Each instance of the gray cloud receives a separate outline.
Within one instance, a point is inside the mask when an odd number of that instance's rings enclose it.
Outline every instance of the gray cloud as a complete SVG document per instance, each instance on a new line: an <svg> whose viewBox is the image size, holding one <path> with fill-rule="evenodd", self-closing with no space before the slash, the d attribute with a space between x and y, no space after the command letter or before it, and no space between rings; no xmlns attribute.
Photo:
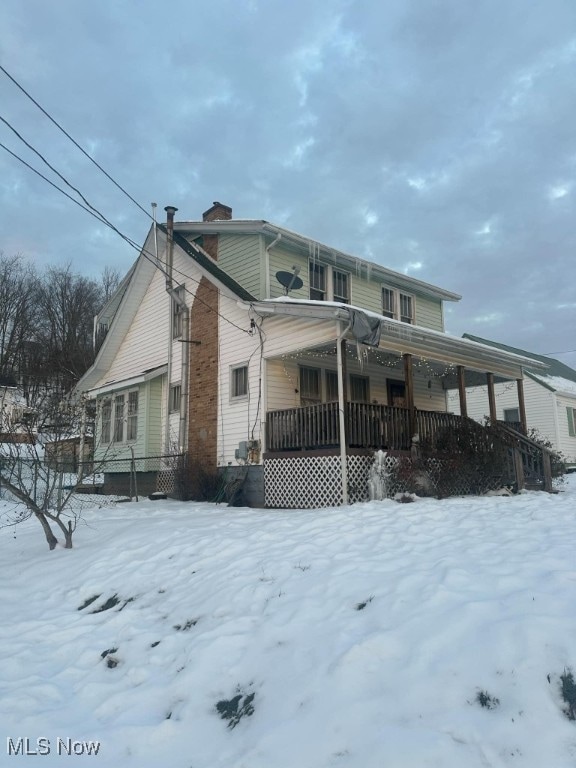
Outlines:
<svg viewBox="0 0 576 768"><path fill-rule="evenodd" d="M527 4L522 0L465 3L452 0L386 1L221 0L207 5L177 1L164 9L147 0L138 4L105 0L99 4L5 0L1 14L0 61L146 209L151 201L178 206L183 217L196 218L216 198L232 204L235 216L265 218L462 294L464 299L447 313L448 329L457 334L467 331L539 352L576 350L573 331L576 314L574 252L576 140L573 129L576 106L576 6L569 0ZM135 253L122 241L0 151L0 217L4 252L23 252L42 263L71 261L80 271L96 273L109 263L127 269ZM0 80L0 112L127 234L140 243L148 226L147 218L123 196L2 76ZM4 126L0 128L0 140L40 168L39 163ZM576 366L576 353L560 359Z"/></svg>

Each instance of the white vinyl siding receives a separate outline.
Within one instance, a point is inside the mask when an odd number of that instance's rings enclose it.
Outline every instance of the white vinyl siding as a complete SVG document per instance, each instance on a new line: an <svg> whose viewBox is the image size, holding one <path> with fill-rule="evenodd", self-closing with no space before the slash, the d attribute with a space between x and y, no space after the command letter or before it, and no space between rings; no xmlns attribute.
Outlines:
<svg viewBox="0 0 576 768"><path fill-rule="evenodd" d="M566 407L576 407L576 399L561 396L527 377L524 381L524 395L528 429L535 429L543 438L548 440L570 460L576 460L576 437L569 436L569 426ZM489 412L487 386L483 385L478 387L471 387L466 389L468 415L481 423ZM518 407L517 387L515 381L499 383L494 385L498 419L504 419L504 410ZM460 414L458 390L449 390L448 395L448 410Z"/></svg>

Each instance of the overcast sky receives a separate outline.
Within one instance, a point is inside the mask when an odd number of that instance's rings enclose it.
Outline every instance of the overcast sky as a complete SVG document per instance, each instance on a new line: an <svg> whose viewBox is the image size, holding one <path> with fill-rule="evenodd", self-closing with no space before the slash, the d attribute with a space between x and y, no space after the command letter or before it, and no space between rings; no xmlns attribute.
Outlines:
<svg viewBox="0 0 576 768"><path fill-rule="evenodd" d="M566 0L173 0L169 3L117 0L3 0L0 9L0 64L148 211L151 202L179 207L178 218L195 219L217 199L233 207L234 217L264 219L463 295L462 302L447 305L446 330L458 335L467 332L540 353L551 353L576 368L576 1ZM107 264L126 272L136 254L125 242L0 149L0 250L9 255L20 252L41 264L71 264L80 272L96 276ZM149 225L148 217L114 187L0 71L0 114L125 234L142 244ZM0 142L63 185L4 123L0 123Z"/></svg>

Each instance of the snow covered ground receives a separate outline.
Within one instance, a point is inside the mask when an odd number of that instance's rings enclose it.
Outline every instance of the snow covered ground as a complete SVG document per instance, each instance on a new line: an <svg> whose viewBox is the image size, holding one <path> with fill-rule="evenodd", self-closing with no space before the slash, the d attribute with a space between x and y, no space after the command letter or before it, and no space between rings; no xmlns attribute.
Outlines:
<svg viewBox="0 0 576 768"><path fill-rule="evenodd" d="M263 511L167 501L148 501L86 511L72 550L49 552L35 521L0 531L0 730L0 765L93 766L104 768L480 768L506 766L565 768L576 766L576 723L565 717L560 678L576 665L576 475L559 495L530 492L513 497L422 499L410 504L385 501L317 511Z"/></svg>

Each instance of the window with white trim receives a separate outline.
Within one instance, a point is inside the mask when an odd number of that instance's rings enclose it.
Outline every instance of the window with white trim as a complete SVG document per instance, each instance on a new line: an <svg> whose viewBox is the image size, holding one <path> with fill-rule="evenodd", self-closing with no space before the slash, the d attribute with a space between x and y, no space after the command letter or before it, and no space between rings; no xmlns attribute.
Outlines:
<svg viewBox="0 0 576 768"><path fill-rule="evenodd" d="M309 268L310 284L310 300L316 300L323 301L327 299L326 288L326 270L325 266L316 262L310 262Z"/></svg>
<svg viewBox="0 0 576 768"><path fill-rule="evenodd" d="M116 395L114 399L114 419L113 442L124 442L124 413L125 397L122 393L121 395Z"/></svg>
<svg viewBox="0 0 576 768"><path fill-rule="evenodd" d="M239 366L232 367L230 371L230 395L231 399L238 399L247 397L248 391L248 367L245 363Z"/></svg>
<svg viewBox="0 0 576 768"><path fill-rule="evenodd" d="M169 412L176 412L180 411L181 399L181 384L174 384L170 386L169 401Z"/></svg>
<svg viewBox="0 0 576 768"><path fill-rule="evenodd" d="M351 300L350 293L350 287L351 279L349 273L328 265L321 264L316 261L310 261L309 266L310 296L310 300L325 301L326 300L349 304Z"/></svg>
<svg viewBox="0 0 576 768"><path fill-rule="evenodd" d="M138 419L138 406L139 394L137 390L128 392L128 394L126 428L126 442L132 442L137 439Z"/></svg>
<svg viewBox="0 0 576 768"><path fill-rule="evenodd" d="M138 434L138 417L139 395L138 390L132 390L105 398L102 402L100 420L100 438L102 444L136 442Z"/></svg>
<svg viewBox="0 0 576 768"><path fill-rule="evenodd" d="M389 287L385 286L382 289L382 314L386 317L399 320L408 324L414 324L415 315L414 310L414 296Z"/></svg>
<svg viewBox="0 0 576 768"><path fill-rule="evenodd" d="M520 417L519 408L507 408L503 410L504 420L505 422L518 423L520 422Z"/></svg>
<svg viewBox="0 0 576 768"><path fill-rule="evenodd" d="M101 442L106 444L110 443L111 437L112 407L112 398L106 398L102 401L101 414Z"/></svg>
<svg viewBox="0 0 576 768"><path fill-rule="evenodd" d="M333 300L337 302L349 304L350 302L350 274L332 268Z"/></svg>
<svg viewBox="0 0 576 768"><path fill-rule="evenodd" d="M567 410L568 428L569 436L576 436L576 408L571 407L567 407L566 410Z"/></svg>

